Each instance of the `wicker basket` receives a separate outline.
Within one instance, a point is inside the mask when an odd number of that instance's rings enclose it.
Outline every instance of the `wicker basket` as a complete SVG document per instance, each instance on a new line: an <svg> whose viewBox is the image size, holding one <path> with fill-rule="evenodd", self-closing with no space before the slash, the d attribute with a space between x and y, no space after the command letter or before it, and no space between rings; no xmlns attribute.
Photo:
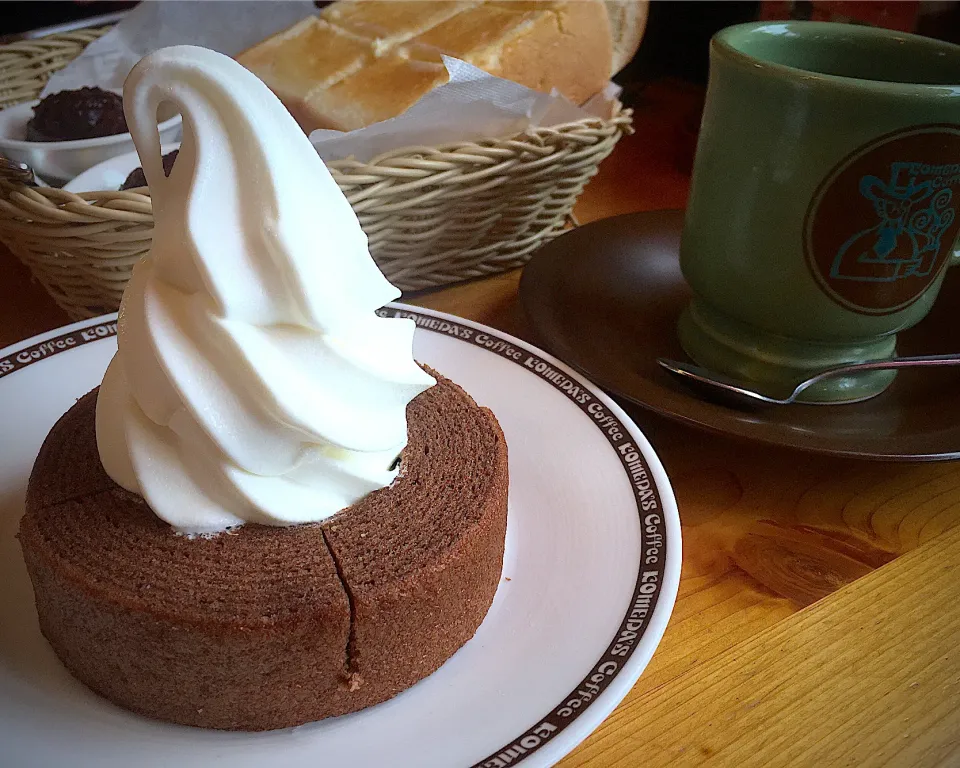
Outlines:
<svg viewBox="0 0 960 768"><path fill-rule="evenodd" d="M538 128L512 138L455 143L434 147L409 147L384 154L364 163L348 159L328 164L332 174L353 207L369 239L371 253L386 276L402 290L418 290L498 272L524 264L536 248L561 231L580 192L622 135L631 131L631 111L620 109L609 119L592 118L549 128ZM150 195L132 191L105 191L76 194L57 189L26 186L17 176L0 170L0 238L29 268L59 304L75 320L116 310L133 265L150 247L153 222ZM106 29L100 28L0 46L0 107L36 97L50 73L67 63Z"/></svg>

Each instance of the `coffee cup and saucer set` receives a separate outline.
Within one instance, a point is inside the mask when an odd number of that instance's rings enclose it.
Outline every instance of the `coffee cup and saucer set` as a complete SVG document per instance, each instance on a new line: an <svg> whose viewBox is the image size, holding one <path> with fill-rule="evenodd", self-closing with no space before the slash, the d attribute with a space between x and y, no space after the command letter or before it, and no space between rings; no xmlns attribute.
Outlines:
<svg viewBox="0 0 960 768"><path fill-rule="evenodd" d="M550 350L622 400L694 426L762 442L828 454L875 459L928 461L960 458L960 270L949 270L960 258L960 46L920 36L862 26L816 22L761 22L725 28L711 41L709 82L687 209L623 215L579 227L540 249L523 273L519 295L532 326ZM680 373L692 372L759 397L733 402L668 372L657 360L679 361ZM820 377L788 397L805 380L841 366L846 370ZM790 405L762 404L789 399Z"/></svg>

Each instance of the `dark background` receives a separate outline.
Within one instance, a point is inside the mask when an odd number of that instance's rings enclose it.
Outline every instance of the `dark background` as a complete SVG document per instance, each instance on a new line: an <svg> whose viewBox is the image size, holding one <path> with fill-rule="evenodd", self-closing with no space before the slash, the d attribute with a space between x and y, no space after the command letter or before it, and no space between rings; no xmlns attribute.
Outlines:
<svg viewBox="0 0 960 768"><path fill-rule="evenodd" d="M0 1L0 36L5 36L43 27L51 26L75 20L104 14L133 7L136 2L72 2L68 1L36 2L12 1L6 2Z"/></svg>

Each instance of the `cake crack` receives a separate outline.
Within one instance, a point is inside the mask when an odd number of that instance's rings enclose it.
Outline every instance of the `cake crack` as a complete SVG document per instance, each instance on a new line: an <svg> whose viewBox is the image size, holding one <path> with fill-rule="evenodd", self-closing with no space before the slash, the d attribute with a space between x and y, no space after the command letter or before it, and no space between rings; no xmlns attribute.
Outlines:
<svg viewBox="0 0 960 768"><path fill-rule="evenodd" d="M359 663L356 652L356 608L354 596L342 569L341 563L329 539L325 530L321 529L321 535L333 562L338 579L347 597L349 610L350 624L347 643L344 653L345 658L346 682L348 689L352 692L357 691L362 685L363 680L359 668Z"/></svg>
<svg viewBox="0 0 960 768"><path fill-rule="evenodd" d="M97 496L104 493L115 492L119 491L127 494L131 494L113 481L108 479L102 485L98 484L79 490L69 492L60 496L54 495L52 500L42 500L36 503L35 508L38 512L45 511L57 506L72 502L80 502L90 497ZM28 490L27 496L30 495Z"/></svg>

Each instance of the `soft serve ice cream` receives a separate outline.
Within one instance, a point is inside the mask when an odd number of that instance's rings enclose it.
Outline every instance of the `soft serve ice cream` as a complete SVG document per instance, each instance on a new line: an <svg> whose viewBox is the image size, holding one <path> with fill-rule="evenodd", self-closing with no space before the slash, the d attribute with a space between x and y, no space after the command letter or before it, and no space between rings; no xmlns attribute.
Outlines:
<svg viewBox="0 0 960 768"><path fill-rule="evenodd" d="M104 469L120 486L142 495L156 515L184 532L211 532L246 523L289 525L322 520L393 480L396 458L406 444L406 405L434 382L412 359L413 321L377 317L375 310L400 295L375 266L355 214L297 123L264 84L233 60L206 49L180 45L155 52L140 62L124 83L124 108L151 192L155 224L151 252L135 267L120 308L118 350L106 373L97 400L97 441ZM156 117L159 104L172 101L183 114L184 138L171 176L164 177Z"/></svg>

